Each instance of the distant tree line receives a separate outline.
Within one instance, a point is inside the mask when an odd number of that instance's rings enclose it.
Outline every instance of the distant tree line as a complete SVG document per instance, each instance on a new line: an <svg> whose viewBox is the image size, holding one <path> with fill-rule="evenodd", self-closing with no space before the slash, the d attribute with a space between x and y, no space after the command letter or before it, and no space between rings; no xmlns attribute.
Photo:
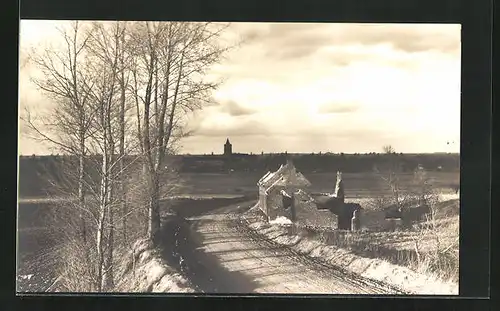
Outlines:
<svg viewBox="0 0 500 311"><path fill-rule="evenodd" d="M230 170L239 171L251 171L264 172L270 170L276 170L280 165L285 163L287 158L292 159L297 169L303 172L335 172L338 170L349 173L371 172L377 166L383 166L392 161L390 155L381 153L357 154L339 154L275 154L253 155L242 155L224 158L220 165L210 165L214 158L210 156L190 157L183 158L181 171L186 172L222 172ZM460 158L459 154L408 154L396 153L402 172L412 172L420 165L429 171L458 171Z"/></svg>

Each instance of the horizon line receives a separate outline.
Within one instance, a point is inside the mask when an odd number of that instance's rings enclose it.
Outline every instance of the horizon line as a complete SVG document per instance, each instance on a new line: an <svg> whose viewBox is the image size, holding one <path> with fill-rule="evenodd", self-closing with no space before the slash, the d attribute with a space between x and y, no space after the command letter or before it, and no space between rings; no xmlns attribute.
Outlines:
<svg viewBox="0 0 500 311"><path fill-rule="evenodd" d="M247 153L235 152L230 155L247 155L251 156L272 155L342 155L340 154L349 155L359 155L382 154L387 154L384 152L378 152L373 151L369 152L306 152L281 152ZM168 155L171 156L208 156L206 157L228 156L222 153L179 153ZM395 154L410 155L419 155L442 154L460 154L460 152L453 152L437 151L435 152L395 152ZM61 156L76 156L69 154L18 154L18 157L28 157ZM138 156L141 154L127 154L130 156ZM101 155L99 154L92 154L91 156Z"/></svg>

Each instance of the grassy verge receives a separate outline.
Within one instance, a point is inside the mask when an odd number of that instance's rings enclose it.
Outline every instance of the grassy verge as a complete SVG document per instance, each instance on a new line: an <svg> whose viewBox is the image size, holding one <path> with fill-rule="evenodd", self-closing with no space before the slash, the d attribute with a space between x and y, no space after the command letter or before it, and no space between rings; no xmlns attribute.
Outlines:
<svg viewBox="0 0 500 311"><path fill-rule="evenodd" d="M459 263L458 256L458 243L454 244L453 235L447 234L443 232L437 233L441 235L441 241L436 242L436 236L420 236L421 232L361 232L357 233L342 231L308 227L306 228L297 228L296 232L302 236L310 238L318 241L325 245L331 245L347 249L356 255L368 258L379 258L387 261L392 264L404 266L423 273L436 275L443 280L449 280L454 282L458 282ZM449 221L448 226L455 226L458 222L458 217ZM443 246L436 246L436 243L441 243ZM449 230L448 227L442 229ZM418 243L418 247L414 246Z"/></svg>

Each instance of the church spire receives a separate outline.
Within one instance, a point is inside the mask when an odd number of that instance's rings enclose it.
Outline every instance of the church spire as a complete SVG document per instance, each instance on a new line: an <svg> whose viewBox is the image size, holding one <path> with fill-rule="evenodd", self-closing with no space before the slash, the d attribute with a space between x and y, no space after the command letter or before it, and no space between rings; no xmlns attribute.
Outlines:
<svg viewBox="0 0 500 311"><path fill-rule="evenodd" d="M228 156L232 155L232 144L230 143L228 137L224 146L224 155Z"/></svg>

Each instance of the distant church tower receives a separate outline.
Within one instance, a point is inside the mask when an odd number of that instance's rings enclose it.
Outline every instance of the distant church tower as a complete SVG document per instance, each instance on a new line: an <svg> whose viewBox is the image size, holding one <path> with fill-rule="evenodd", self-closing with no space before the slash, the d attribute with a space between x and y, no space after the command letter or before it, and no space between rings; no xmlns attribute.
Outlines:
<svg viewBox="0 0 500 311"><path fill-rule="evenodd" d="M229 141L229 139L227 139L225 144L224 145L224 154L225 156L229 156L232 155L232 145Z"/></svg>

